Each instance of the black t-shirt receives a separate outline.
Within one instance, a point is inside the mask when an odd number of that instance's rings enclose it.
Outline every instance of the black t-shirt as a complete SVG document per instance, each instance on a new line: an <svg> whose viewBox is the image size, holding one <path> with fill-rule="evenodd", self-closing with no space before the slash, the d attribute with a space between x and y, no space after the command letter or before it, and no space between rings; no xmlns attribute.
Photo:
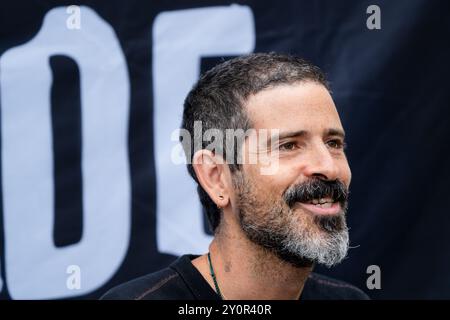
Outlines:
<svg viewBox="0 0 450 320"><path fill-rule="evenodd" d="M180 257L168 267L157 272L149 274L118 286L108 291L101 299L111 300L117 299L124 300L220 300L220 298L190 261L198 257L194 255L184 255ZM312 272L307 279L300 300L335 300L348 299L365 300L370 298L363 291L349 284L321 275Z"/></svg>

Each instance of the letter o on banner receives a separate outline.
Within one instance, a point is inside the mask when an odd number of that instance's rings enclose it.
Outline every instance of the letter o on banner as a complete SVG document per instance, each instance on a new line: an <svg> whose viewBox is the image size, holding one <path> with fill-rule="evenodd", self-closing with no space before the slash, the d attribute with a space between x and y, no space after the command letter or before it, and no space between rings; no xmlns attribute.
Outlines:
<svg viewBox="0 0 450 320"><path fill-rule="evenodd" d="M130 178L127 145L129 105L129 81L126 62L118 40L111 26L91 9L82 6L80 29L68 29L66 23L68 15L64 6L50 10L46 15L40 30L29 42L9 50L0 58L2 160L5 242L5 272L9 293L13 299L41 299L62 298L86 294L98 288L111 278L122 263L128 248L130 233ZM50 92L52 80L49 59L51 55L67 55L77 63L80 71L81 91L82 136L83 234L80 242L63 248L55 247L52 236L54 213L54 192ZM67 287L67 268L71 265L78 265L82 276L80 289L73 290Z"/></svg>

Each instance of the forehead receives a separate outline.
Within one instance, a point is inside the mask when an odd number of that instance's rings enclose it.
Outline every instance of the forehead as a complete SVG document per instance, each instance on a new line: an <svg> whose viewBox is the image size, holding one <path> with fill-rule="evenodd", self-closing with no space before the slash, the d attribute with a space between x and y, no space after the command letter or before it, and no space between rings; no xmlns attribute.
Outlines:
<svg viewBox="0 0 450 320"><path fill-rule="evenodd" d="M287 130L305 130L313 132L327 130L331 128L343 129L334 103L328 91L323 85L312 82L303 82L294 84L282 85L267 89L249 97L245 104L246 109L249 116L255 129L280 129L280 132Z"/></svg>

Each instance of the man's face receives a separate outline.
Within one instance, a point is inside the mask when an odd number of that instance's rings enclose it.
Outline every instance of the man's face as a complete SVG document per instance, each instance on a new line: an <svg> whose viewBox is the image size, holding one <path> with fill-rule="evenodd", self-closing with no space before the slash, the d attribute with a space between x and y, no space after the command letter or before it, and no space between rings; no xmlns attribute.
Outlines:
<svg viewBox="0 0 450 320"><path fill-rule="evenodd" d="M247 100L246 108L255 130L279 129L279 139L274 141L264 150L259 148L258 153L263 153L270 158L276 157L277 169L268 175L261 174L261 164L243 164L242 169L234 173L233 180L236 190L234 198L241 226L244 232L250 240L272 251L284 260L298 266L305 266L317 263L331 266L341 261L346 255L348 248L348 232L345 220L348 190L351 178L351 172L343 148L343 129L333 100L325 87L312 81L294 84L279 86L260 92ZM246 142L243 153L248 155L250 148Z"/></svg>

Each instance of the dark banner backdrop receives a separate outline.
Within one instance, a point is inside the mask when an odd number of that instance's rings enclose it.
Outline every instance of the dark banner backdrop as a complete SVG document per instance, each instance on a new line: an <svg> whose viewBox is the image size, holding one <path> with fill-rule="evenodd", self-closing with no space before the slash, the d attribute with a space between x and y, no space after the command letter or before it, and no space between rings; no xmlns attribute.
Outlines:
<svg viewBox="0 0 450 320"><path fill-rule="evenodd" d="M450 134L449 47L450 26L448 1L314 1L81 1L74 3L63 1L3 1L0 5L0 98L1 126L0 299L52 299L97 298L114 285L164 267L182 253L204 253L210 239L193 184L182 166L170 160L176 144L170 136L180 123L183 98L200 74L220 61L245 53L273 51L298 54L320 66L329 76L335 101L348 136L348 156L353 175L348 216L352 248L347 259L336 268L317 270L363 288L373 299L424 298L450 298L450 212L446 187L450 178L449 159ZM367 289L368 267L374 265L380 268L381 289ZM367 8L375 3L380 9L381 29L369 29ZM79 29L74 22L73 4L79 5Z"/></svg>

